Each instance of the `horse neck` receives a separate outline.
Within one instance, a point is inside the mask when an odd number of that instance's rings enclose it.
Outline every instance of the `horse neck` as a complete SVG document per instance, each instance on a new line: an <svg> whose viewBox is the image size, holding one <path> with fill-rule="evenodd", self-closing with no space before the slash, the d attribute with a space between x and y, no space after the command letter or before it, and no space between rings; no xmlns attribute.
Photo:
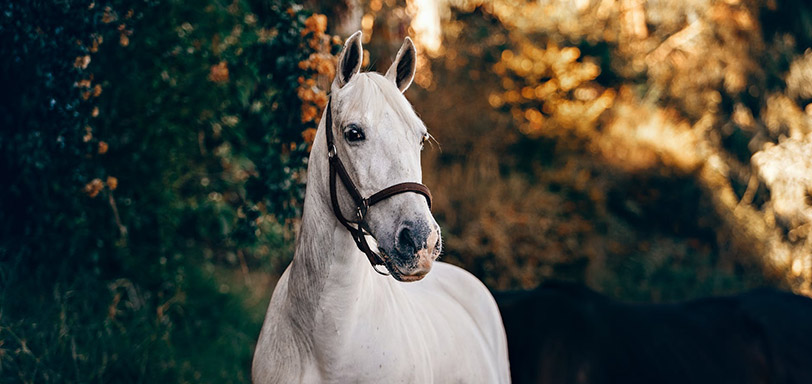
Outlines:
<svg viewBox="0 0 812 384"><path fill-rule="evenodd" d="M360 295L366 295L365 290L374 290L371 286L384 279L376 279L366 258L356 247L349 232L340 224L334 215L330 203L327 155L318 146L325 146L323 135L315 140L309 163L307 189L303 211L302 224L290 273L288 293L291 297L291 307L304 329L315 329L316 313L334 309L346 315L353 314Z"/></svg>

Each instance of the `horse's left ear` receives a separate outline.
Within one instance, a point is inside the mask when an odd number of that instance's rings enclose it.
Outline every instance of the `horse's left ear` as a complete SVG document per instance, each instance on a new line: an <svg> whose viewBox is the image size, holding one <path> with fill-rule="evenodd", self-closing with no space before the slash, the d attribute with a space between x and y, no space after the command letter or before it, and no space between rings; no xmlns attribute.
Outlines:
<svg viewBox="0 0 812 384"><path fill-rule="evenodd" d="M332 87L335 89L340 89L349 82L351 78L360 72L363 58L362 37L362 32L359 30L353 34L347 39L343 48L339 56L335 76Z"/></svg>
<svg viewBox="0 0 812 384"><path fill-rule="evenodd" d="M406 37L404 42L392 64L385 74L386 77L393 81L401 92L405 92L412 82L415 74L416 64L416 49L412 41L409 37Z"/></svg>

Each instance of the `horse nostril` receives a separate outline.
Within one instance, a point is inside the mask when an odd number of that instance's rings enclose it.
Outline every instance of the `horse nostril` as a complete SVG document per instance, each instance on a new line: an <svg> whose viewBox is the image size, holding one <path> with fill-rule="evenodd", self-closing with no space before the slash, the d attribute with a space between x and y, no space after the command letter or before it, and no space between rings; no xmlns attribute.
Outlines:
<svg viewBox="0 0 812 384"><path fill-rule="evenodd" d="M411 231L408 227L403 227L400 231L398 235L398 243L397 247L400 251L404 252L409 250L413 250L415 247L414 242Z"/></svg>

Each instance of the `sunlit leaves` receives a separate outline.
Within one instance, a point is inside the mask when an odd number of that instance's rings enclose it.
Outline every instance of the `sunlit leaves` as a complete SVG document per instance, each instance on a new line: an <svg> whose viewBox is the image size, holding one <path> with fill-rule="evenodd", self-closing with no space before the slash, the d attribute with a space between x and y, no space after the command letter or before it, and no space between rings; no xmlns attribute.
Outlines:
<svg viewBox="0 0 812 384"><path fill-rule="evenodd" d="M494 107L504 107L509 109L523 133L533 136L545 135L556 136L568 132L573 132L578 136L587 135L585 131L592 128L600 115L612 106L615 93L612 89L604 89L594 81L600 73L600 67L592 61L581 57L580 49L573 47L561 47L549 40L544 47L537 46L529 39L517 34L512 36L516 44L516 51L509 49L502 51L499 62L494 65L494 72L501 77L504 92L489 95L489 103Z"/></svg>

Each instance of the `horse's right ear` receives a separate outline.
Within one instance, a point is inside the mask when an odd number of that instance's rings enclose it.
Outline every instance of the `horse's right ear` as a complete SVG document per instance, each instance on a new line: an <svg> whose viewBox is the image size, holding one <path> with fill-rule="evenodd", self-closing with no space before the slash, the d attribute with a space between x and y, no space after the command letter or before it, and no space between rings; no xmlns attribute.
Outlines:
<svg viewBox="0 0 812 384"><path fill-rule="evenodd" d="M347 39L339 56L336 71L336 75L333 82L333 88L338 89L346 85L353 76L360 72L362 62L363 54L362 46L361 42L362 32L359 30L352 35Z"/></svg>

